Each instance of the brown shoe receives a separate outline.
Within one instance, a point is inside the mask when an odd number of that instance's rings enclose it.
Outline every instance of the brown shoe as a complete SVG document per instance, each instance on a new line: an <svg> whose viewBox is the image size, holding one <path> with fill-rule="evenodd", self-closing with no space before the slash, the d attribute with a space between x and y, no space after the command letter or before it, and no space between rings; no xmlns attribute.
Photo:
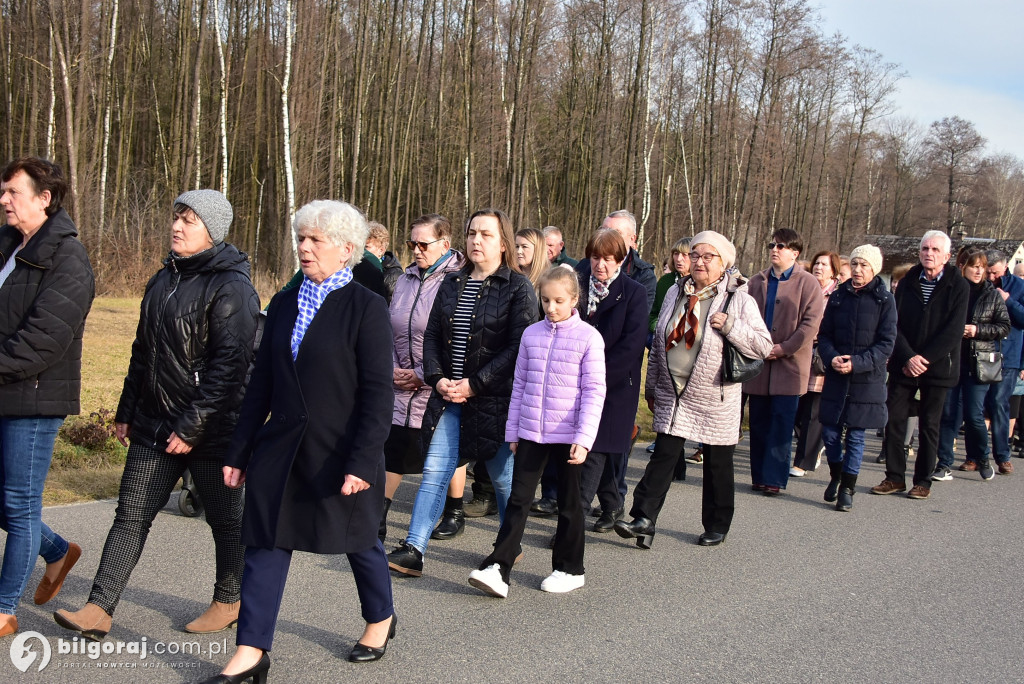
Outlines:
<svg viewBox="0 0 1024 684"><path fill-rule="evenodd" d="M82 551L80 546L74 543L69 543L69 547L64 557L52 564L48 564L47 569L51 566L59 566L59 571L55 579L51 580L45 576L40 581L34 595L34 604L42 605L55 598L60 591L67 575L77 562L81 556Z"/></svg>
<svg viewBox="0 0 1024 684"><path fill-rule="evenodd" d="M1009 475L1013 473L1014 467L1011 461L1007 461L1002 463L997 463L998 473L1004 475Z"/></svg>
<svg viewBox="0 0 1024 684"><path fill-rule="evenodd" d="M871 493L881 495L886 495L906 491L906 487L905 484L892 481L886 479L876 486L871 489Z"/></svg>
<svg viewBox="0 0 1024 684"><path fill-rule="evenodd" d="M229 604L216 601L213 601L208 609L200 616L185 626L184 631L189 633L204 634L222 631L237 624L240 605L240 600Z"/></svg>
<svg viewBox="0 0 1024 684"><path fill-rule="evenodd" d="M76 612L71 612L62 609L55 612L53 616L57 624L67 629L78 632L84 637L99 642L110 630L112 623L112 618L98 605L89 602L82 609Z"/></svg>
<svg viewBox="0 0 1024 684"><path fill-rule="evenodd" d="M977 462L972 461L966 461L959 466L958 470L968 472L974 472L978 470Z"/></svg>
<svg viewBox="0 0 1024 684"><path fill-rule="evenodd" d="M930 495L930 488L920 485L914 485L906 496L912 499L927 499Z"/></svg>
<svg viewBox="0 0 1024 684"><path fill-rule="evenodd" d="M12 615L8 615L0 615L0 637L8 636L18 631L18 622L16 616Z"/></svg>

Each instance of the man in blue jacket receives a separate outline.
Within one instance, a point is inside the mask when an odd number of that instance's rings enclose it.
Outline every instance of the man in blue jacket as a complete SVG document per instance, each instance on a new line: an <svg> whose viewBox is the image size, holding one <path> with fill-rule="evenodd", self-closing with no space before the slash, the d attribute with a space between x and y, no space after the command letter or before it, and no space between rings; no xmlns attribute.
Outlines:
<svg viewBox="0 0 1024 684"><path fill-rule="evenodd" d="M988 263L987 275L1003 299L1010 317L1011 327L1010 334L1002 341L1001 348L1003 359L1002 381L990 386L985 401L986 410L991 419L992 447L998 474L1010 475L1013 471L1013 465L1010 459L1009 428L1009 400L1022 365L1022 348L1024 344L1024 281L1008 272L1006 255L998 250L987 250L986 255Z"/></svg>

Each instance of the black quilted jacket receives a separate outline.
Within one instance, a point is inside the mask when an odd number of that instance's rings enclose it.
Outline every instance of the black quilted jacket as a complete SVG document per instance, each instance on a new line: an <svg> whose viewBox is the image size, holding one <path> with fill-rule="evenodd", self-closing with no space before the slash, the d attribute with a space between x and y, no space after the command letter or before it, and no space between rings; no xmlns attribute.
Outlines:
<svg viewBox="0 0 1024 684"><path fill-rule="evenodd" d="M475 395L463 405L460 438L460 456L462 461L490 459L503 443L516 361L521 337L526 328L537 320L538 305L534 289L527 277L503 265L483 282L475 307L463 371ZM474 266L468 263L464 269L448 275L441 284L430 314L423 340L423 370L425 383L434 388L440 379L452 376L451 340L453 316L459 297ZM430 396L422 424L423 448L425 452L446 403L435 389Z"/></svg>
<svg viewBox="0 0 1024 684"><path fill-rule="evenodd" d="M1007 307L993 284L984 279L978 285L970 284L969 308L966 322L977 326L975 337L966 339L961 348L961 380L966 372L974 376L976 370L974 355L978 353L1000 352L1001 342L1010 332L1010 321Z"/></svg>
<svg viewBox="0 0 1024 684"><path fill-rule="evenodd" d="M115 420L130 425L132 441L162 450L171 431L195 449L188 457L217 456L228 443L235 425L254 345L259 299L250 281L248 257L229 244L222 244L192 257L180 259L168 257L163 268L147 284L129 366Z"/></svg>
<svg viewBox="0 0 1024 684"><path fill-rule="evenodd" d="M15 257L16 267L0 288L0 416L63 416L80 413L80 402L82 343L85 321L94 296L94 278L86 251L77 237L76 227L62 208L50 217ZM0 228L0 268L5 264L24 236L15 228L5 225Z"/></svg>

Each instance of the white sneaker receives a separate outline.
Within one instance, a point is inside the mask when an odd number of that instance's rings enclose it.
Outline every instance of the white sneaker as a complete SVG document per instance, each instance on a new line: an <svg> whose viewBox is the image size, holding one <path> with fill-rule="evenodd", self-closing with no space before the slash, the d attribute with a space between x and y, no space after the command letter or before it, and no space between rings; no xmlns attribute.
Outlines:
<svg viewBox="0 0 1024 684"><path fill-rule="evenodd" d="M825 458L825 448L823 445L818 452L815 465L815 469L817 469Z"/></svg>
<svg viewBox="0 0 1024 684"><path fill-rule="evenodd" d="M492 596L502 598L506 598L508 594L509 586L502 578L499 565L495 563L482 570L477 569L471 572L469 578L469 584Z"/></svg>
<svg viewBox="0 0 1024 684"><path fill-rule="evenodd" d="M801 477L805 476L806 472L804 469L795 466L790 468L789 474L793 477Z"/></svg>
<svg viewBox="0 0 1024 684"><path fill-rule="evenodd" d="M577 575L572 575L561 571L556 570L541 583L540 590L551 593L568 593L585 585L585 577L583 574Z"/></svg>

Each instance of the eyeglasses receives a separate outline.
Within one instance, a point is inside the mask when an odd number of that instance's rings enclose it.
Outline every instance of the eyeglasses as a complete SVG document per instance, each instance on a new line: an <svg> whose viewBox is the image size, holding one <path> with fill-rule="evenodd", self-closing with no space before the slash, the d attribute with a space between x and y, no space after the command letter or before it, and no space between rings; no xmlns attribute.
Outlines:
<svg viewBox="0 0 1024 684"><path fill-rule="evenodd" d="M691 252L689 255L690 261L703 261L704 264L709 264L716 258L720 258L720 254L710 253L699 254L695 252Z"/></svg>
<svg viewBox="0 0 1024 684"><path fill-rule="evenodd" d="M406 241L407 248L412 252L417 246L421 251L425 252L429 246L435 243L444 239L445 238L439 238L429 242Z"/></svg>
<svg viewBox="0 0 1024 684"><path fill-rule="evenodd" d="M774 248L783 249L788 247L788 243L778 242L770 242L766 244L769 251Z"/></svg>

